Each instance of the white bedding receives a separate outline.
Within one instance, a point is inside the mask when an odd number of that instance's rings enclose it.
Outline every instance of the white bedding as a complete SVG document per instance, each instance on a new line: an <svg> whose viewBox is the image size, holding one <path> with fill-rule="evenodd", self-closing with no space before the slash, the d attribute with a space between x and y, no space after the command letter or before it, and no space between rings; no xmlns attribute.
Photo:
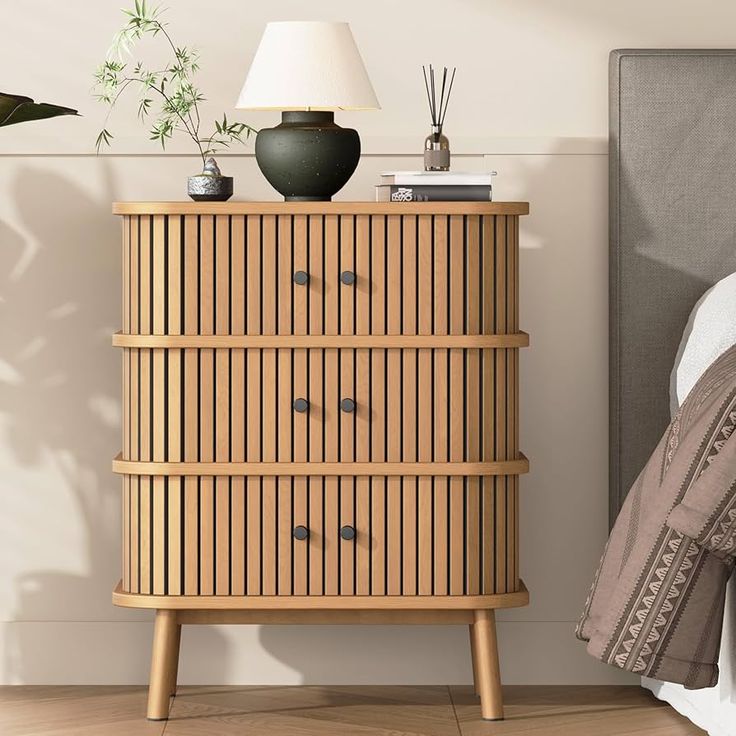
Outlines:
<svg viewBox="0 0 736 736"><path fill-rule="evenodd" d="M667 702L697 725L704 729L712 736L736 736L736 585L733 577L727 590L724 627L719 664L719 682L715 687L698 690L687 690L681 685L642 678L642 685L653 692L657 697Z"/></svg>
<svg viewBox="0 0 736 736"><path fill-rule="evenodd" d="M736 342L736 273L721 280L707 292L694 307L683 336L672 373L670 388L671 408L674 413L705 370L716 358ZM719 665L719 682L713 689L687 690L681 685L643 678L641 683L659 698L668 702L677 710L713 736L736 736L736 579L732 578L728 586L723 635Z"/></svg>
<svg viewBox="0 0 736 736"><path fill-rule="evenodd" d="M699 378L712 362L736 342L736 272L719 281L701 297L692 310L680 344L671 376L670 389L670 399L671 413L675 413Z"/></svg>

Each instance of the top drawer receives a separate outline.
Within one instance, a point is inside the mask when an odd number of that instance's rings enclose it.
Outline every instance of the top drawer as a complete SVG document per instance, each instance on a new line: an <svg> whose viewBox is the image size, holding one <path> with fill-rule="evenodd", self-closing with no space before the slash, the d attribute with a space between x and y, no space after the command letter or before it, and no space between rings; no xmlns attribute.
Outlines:
<svg viewBox="0 0 736 736"><path fill-rule="evenodd" d="M123 333L147 335L226 335L390 335L502 334L518 332L518 215L314 215L175 215L125 215L123 226Z"/></svg>

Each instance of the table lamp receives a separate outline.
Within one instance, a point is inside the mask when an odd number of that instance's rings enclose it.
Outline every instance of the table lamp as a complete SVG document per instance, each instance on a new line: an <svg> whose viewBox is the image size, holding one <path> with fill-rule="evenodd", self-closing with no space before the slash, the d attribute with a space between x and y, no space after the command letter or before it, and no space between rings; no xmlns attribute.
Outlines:
<svg viewBox="0 0 736 736"><path fill-rule="evenodd" d="M358 164L361 148L357 131L338 126L334 121L334 110L355 110L376 109L380 107L348 24L340 22L290 22L268 22L236 105L240 109L282 110L282 122L279 126L260 130L257 135L255 149L258 165L269 183L289 201L327 201L346 184Z"/></svg>

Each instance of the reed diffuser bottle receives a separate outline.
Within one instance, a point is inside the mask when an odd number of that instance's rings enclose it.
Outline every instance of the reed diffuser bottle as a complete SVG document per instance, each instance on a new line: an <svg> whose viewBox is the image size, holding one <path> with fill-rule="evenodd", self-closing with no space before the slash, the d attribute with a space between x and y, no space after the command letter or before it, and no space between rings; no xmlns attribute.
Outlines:
<svg viewBox="0 0 736 736"><path fill-rule="evenodd" d="M432 125L432 133L426 137L424 149L424 167L425 171L449 171L450 167L450 156L449 139L442 132L442 127L439 125Z"/></svg>
<svg viewBox="0 0 736 736"><path fill-rule="evenodd" d="M448 86L447 82L448 68L444 68L442 76L442 82L439 101L437 101L434 68L429 64L429 74L424 66L422 67L429 106L431 119L431 133L426 137L424 147L424 171L450 171L450 151L449 140L443 132L444 121L455 76L456 68L454 68Z"/></svg>

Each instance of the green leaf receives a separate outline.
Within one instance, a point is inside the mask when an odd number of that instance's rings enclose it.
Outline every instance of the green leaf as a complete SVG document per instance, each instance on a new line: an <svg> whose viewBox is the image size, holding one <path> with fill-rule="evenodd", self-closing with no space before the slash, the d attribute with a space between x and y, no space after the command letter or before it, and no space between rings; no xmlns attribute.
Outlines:
<svg viewBox="0 0 736 736"><path fill-rule="evenodd" d="M66 115L78 116L78 110L46 103L36 103L29 97L0 92L0 127L25 122Z"/></svg>
<svg viewBox="0 0 736 736"><path fill-rule="evenodd" d="M144 98L140 100L138 111L138 117L142 120L149 114L150 110L150 105L152 104L152 100L148 98Z"/></svg>
<svg viewBox="0 0 736 736"><path fill-rule="evenodd" d="M95 147L98 154L103 146L110 146L110 143L113 137L111 133L103 128L97 137Z"/></svg>

